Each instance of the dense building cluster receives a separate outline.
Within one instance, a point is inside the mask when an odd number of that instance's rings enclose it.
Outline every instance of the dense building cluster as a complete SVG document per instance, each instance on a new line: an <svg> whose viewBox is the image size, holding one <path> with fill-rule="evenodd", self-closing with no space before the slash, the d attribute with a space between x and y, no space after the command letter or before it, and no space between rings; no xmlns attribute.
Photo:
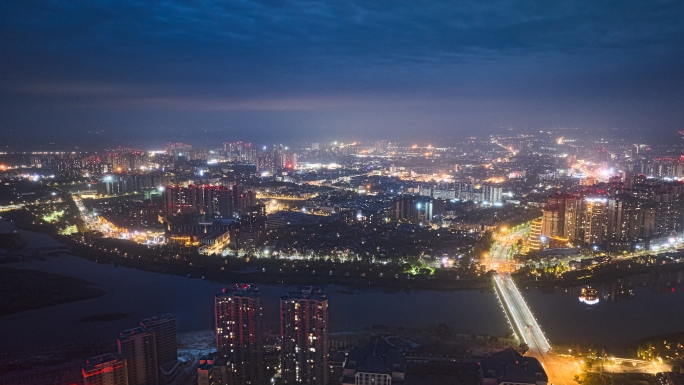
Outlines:
<svg viewBox="0 0 684 385"><path fill-rule="evenodd" d="M199 216L201 221L210 220L217 218L234 218L248 213L251 207L256 206L256 193L250 190L245 192L241 191L241 187L236 184L232 186L195 185L183 186L168 186L164 188L163 197L164 215L173 217L190 216Z"/></svg>
<svg viewBox="0 0 684 385"><path fill-rule="evenodd" d="M549 197L535 235L540 241L537 245L547 244L549 240L558 239L589 248L598 248L616 251L650 248L651 240L681 232L684 225L684 186L679 182L668 182L639 175L622 182L612 184L605 189L589 188L574 194L556 194Z"/></svg>
<svg viewBox="0 0 684 385"><path fill-rule="evenodd" d="M280 325L278 361L278 375L271 380L265 377L267 362L264 358L264 352L267 346L263 331L263 311L260 292L256 286L247 284L238 284L215 296L216 353L202 358L197 371L197 385L238 385L272 383L306 385L350 384L359 385L408 385L465 383L470 384L500 384L515 383L540 385L549 382L545 371L536 358L524 357L511 347L483 359L447 359L438 357L432 358L409 352L412 348L403 349L393 335L375 336L366 345L353 345L346 348L337 371L331 361L331 353L335 350L329 339L328 298L316 287L304 287L297 291L288 293L280 298Z"/></svg>

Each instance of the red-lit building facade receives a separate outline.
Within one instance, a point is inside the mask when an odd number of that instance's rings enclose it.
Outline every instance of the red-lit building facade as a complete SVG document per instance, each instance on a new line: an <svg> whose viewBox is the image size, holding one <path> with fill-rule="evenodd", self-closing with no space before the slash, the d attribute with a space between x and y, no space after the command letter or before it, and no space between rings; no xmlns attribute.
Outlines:
<svg viewBox="0 0 684 385"><path fill-rule="evenodd" d="M87 360L85 366L82 370L84 385L129 385L128 378L127 365L125 360L112 354L106 354L100 356L94 357Z"/></svg>
<svg viewBox="0 0 684 385"><path fill-rule="evenodd" d="M328 328L328 300L322 292L311 287L305 287L299 292L292 292L280 298L281 334L281 371L283 383L288 384L328 385L328 346L327 342Z"/></svg>
<svg viewBox="0 0 684 385"><path fill-rule="evenodd" d="M258 288L252 285L242 284L229 289L224 289L224 292L215 296L215 318L217 351L220 356L231 358L233 365L233 383L237 385L260 384L263 380L264 373L263 362L262 315L261 298Z"/></svg>

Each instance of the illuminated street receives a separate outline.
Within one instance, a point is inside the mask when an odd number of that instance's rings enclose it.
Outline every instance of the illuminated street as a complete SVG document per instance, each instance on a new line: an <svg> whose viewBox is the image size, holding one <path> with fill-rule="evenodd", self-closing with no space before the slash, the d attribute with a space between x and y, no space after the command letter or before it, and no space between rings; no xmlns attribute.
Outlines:
<svg viewBox="0 0 684 385"><path fill-rule="evenodd" d="M513 243L520 236L521 232L507 236L499 236L500 242L495 242L487 260L491 268L499 272L494 278L497 293L511 325L518 336L529 348L527 355L537 358L543 365L549 377L549 383L556 384L575 384L574 376L580 372L577 362L558 356L553 352L549 343L540 326L509 273L510 263L508 256ZM603 371L617 373L649 373L653 374L670 370L670 366L662 363L611 357L606 360L601 366Z"/></svg>
<svg viewBox="0 0 684 385"><path fill-rule="evenodd" d="M618 373L649 373L653 374L665 372L672 370L672 366L661 362L651 362L643 360L618 358L614 357L611 357L606 359L604 363L600 365L600 369L605 372Z"/></svg>
<svg viewBox="0 0 684 385"><path fill-rule="evenodd" d="M511 262L508 258L514 245L524 232L524 228L507 235L499 235L498 240L494 244L486 261L490 268L498 271L494 278L497 294L509 320L516 334L529 348L527 355L537 358L542 364L549 378L549 383L565 385L576 384L573 378L577 371L577 367L569 360L559 357L552 352L550 345L535 317L509 274L512 270Z"/></svg>
<svg viewBox="0 0 684 385"><path fill-rule="evenodd" d="M431 2L305 1L167 1L160 2L4 1L2 7L0 131L0 385L50 384L117 385L454 385L684 385L684 76L684 1L576 2L512 1Z"/></svg>
<svg viewBox="0 0 684 385"><path fill-rule="evenodd" d="M484 258L483 263L489 270L495 270L499 272L512 272L515 268L515 262L510 257L512 253L512 246L521 239L523 235L530 228L527 226L522 226L520 229L502 234L495 235L496 240L492 246L488 255Z"/></svg>
<svg viewBox="0 0 684 385"><path fill-rule="evenodd" d="M555 384L574 384L573 376L577 373L576 368L569 360L556 356L552 351L549 343L535 318L512 279L506 275L497 275L494 280L497 288L497 292L504 307L508 314L509 319L512 323L516 333L529 347L528 355L536 358L541 362L545 369L549 378L549 382Z"/></svg>

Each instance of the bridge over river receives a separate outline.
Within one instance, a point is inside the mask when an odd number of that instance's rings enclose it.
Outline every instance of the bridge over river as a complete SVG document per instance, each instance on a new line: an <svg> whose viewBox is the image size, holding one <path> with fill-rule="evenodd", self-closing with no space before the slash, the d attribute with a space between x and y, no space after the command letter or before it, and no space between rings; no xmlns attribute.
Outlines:
<svg viewBox="0 0 684 385"><path fill-rule="evenodd" d="M494 235L495 241L483 262L484 267L497 272L494 278L496 292L510 325L517 337L529 347L528 355L535 357L541 362L549 378L549 383L557 385L575 385L574 376L579 373L579 362L562 357L554 353L539 324L510 275L516 268L513 251L517 242L524 237L530 227L520 226L509 231L505 230L498 234ZM611 357L605 361L601 367L607 372L657 373L670 370L669 365L661 363ZM633 365L624 365L625 361Z"/></svg>
<svg viewBox="0 0 684 385"><path fill-rule="evenodd" d="M496 274L494 280L497 294L511 326L518 337L522 341L529 347L528 355L535 357L541 362L549 378L549 383L560 385L575 385L573 378L577 371L577 367L571 362L554 354L549 343L537 321L526 303L517 287L508 274Z"/></svg>

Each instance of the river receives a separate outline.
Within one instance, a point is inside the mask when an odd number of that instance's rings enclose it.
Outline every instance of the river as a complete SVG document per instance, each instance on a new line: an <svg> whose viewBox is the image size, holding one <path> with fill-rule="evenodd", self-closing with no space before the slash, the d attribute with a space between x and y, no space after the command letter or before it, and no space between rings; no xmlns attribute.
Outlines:
<svg viewBox="0 0 684 385"><path fill-rule="evenodd" d="M593 342L615 348L643 338L667 333L684 332L684 270L646 273L591 285L598 290L598 303L590 304L580 301L581 287L556 289L552 291L528 290L521 289L522 294L538 321L547 338L552 342L564 342L568 341Z"/></svg>
<svg viewBox="0 0 684 385"><path fill-rule="evenodd" d="M194 278L168 275L100 264L76 257L64 256L38 261L6 264L10 267L33 269L88 280L107 293L102 297L21 312L0 318L0 351L26 345L83 342L94 339L115 338L119 331L135 326L138 320L153 315L169 312L175 315L179 332L211 329L213 325L213 298L225 285ZM345 287L329 285L323 288L329 299L329 317L331 329L340 331L359 330L376 324L414 326L428 325L443 322L453 325L465 333L488 333L502 335L509 330L494 294L488 292L470 291L437 292L427 291L403 291L388 293L380 290L348 292ZM260 288L266 328L278 328L279 297L297 288L290 286L261 284ZM96 322L78 321L87 316L105 313L131 313L128 317L116 321Z"/></svg>
<svg viewBox="0 0 684 385"><path fill-rule="evenodd" d="M119 331L135 326L138 320L152 315L170 312L176 316L179 332L211 329L213 325L213 296L226 286L201 279L168 275L100 264L72 256L62 255L42 260L8 264L4 266L38 270L87 280L107 293L102 297L21 312L0 318L0 352L23 346L49 345L71 342L85 342L95 339L115 338ZM589 341L613 347L618 347L634 340L658 334L684 331L684 270L675 272L643 274L595 285L598 290L598 303L590 305L579 301L580 287L540 291L520 289L550 342ZM504 335L509 329L494 292L468 291L388 291L377 289L349 292L346 287L330 285L323 288L329 299L329 315L331 330L356 331L377 324L411 326L423 326L444 322L464 333ZM266 327L275 330L278 324L278 298L296 287L263 283L260 287ZM79 320L85 317L106 313L130 313L126 318L113 321L85 322ZM45 235L19 231L28 243L45 245L55 241ZM0 231L7 231L7 222L0 223Z"/></svg>

